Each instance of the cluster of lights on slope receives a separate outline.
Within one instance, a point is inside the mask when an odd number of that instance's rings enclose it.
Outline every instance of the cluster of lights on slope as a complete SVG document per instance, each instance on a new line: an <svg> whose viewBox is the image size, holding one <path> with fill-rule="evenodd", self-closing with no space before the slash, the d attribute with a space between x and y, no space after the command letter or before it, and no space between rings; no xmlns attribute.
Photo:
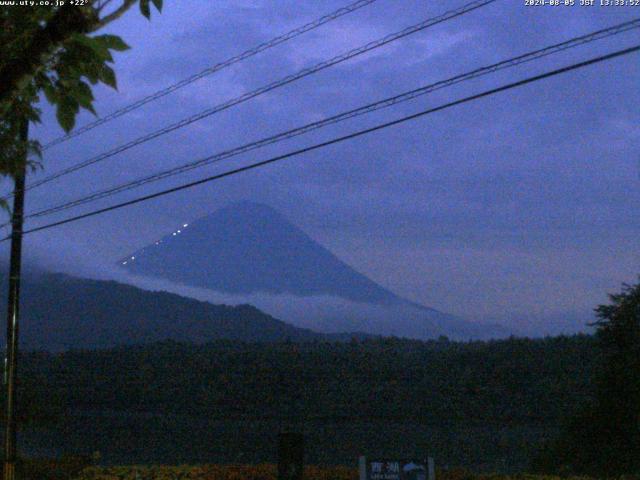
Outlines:
<svg viewBox="0 0 640 480"><path fill-rule="evenodd" d="M127 265L131 260L131 262L135 260L136 256L134 255L121 262L122 265ZM172 236L176 236L182 232L181 228L171 233ZM157 245L159 245L164 242L163 241L162 239L157 241L153 244ZM182 229L186 229L189 225L190 224L186 223L182 225Z"/></svg>

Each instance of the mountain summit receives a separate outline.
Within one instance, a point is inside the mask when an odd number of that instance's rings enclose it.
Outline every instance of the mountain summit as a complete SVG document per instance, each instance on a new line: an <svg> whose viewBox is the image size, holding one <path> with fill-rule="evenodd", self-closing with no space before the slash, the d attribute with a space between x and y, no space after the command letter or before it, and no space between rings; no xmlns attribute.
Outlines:
<svg viewBox="0 0 640 480"><path fill-rule="evenodd" d="M294 325L326 333L357 331L380 335L390 335L419 338L431 338L444 335L459 339L502 337L507 333L498 327L476 324L403 299L356 271L314 240L271 207L254 202L242 202L229 205L207 216L183 225L166 236L120 260L119 264L132 274L168 280L174 283L232 295Z"/></svg>
<svg viewBox="0 0 640 480"><path fill-rule="evenodd" d="M334 295L351 301L389 305L402 302L398 297L353 269L288 221L283 215L267 205L245 201L232 204L182 227L154 243L130 255L119 263L132 273L163 278L186 285L235 294L262 293L280 294L285 293L299 296Z"/></svg>

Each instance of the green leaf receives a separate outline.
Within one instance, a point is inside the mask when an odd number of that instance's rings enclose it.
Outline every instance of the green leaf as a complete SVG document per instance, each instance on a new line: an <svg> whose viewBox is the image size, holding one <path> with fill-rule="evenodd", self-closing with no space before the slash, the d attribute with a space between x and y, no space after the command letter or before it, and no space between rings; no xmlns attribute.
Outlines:
<svg viewBox="0 0 640 480"><path fill-rule="evenodd" d="M51 82L46 82L48 83L44 83L42 87L46 98L49 103L54 104L56 103L58 99L58 95L56 90L54 86Z"/></svg>
<svg viewBox="0 0 640 480"><path fill-rule="evenodd" d="M119 51L125 51L131 48L125 43L119 36L106 34L94 37L93 36L93 40L108 49Z"/></svg>
<svg viewBox="0 0 640 480"><path fill-rule="evenodd" d="M163 0L152 0L154 5L158 11L159 12L163 11L162 10L163 4Z"/></svg>
<svg viewBox="0 0 640 480"><path fill-rule="evenodd" d="M94 107L93 104L89 104L88 106L81 106L84 108L88 111L92 113L93 115L97 117L98 116L97 112Z"/></svg>
<svg viewBox="0 0 640 480"><path fill-rule="evenodd" d="M27 150L28 156L34 156L40 159L44 158L43 157L42 152L42 147L39 141L30 140L27 146ZM41 166L38 161L31 167L33 172L37 166Z"/></svg>
<svg viewBox="0 0 640 480"><path fill-rule="evenodd" d="M101 68L101 64L90 64L88 65L84 65L81 71L79 76L83 76L87 78L91 84L95 85L100 79Z"/></svg>
<svg viewBox="0 0 640 480"><path fill-rule="evenodd" d="M94 97L90 86L80 80L77 85L72 89L71 94L81 107L89 111L95 115L97 115L95 110L93 104Z"/></svg>
<svg viewBox="0 0 640 480"><path fill-rule="evenodd" d="M150 15L151 15L149 0L140 0L140 10L143 15L148 19L150 19Z"/></svg>
<svg viewBox="0 0 640 480"><path fill-rule="evenodd" d="M67 97L59 103L57 108L56 115L58 121L61 126L67 133L74 127L75 123L75 118L77 113L79 109L77 104Z"/></svg>
<svg viewBox="0 0 640 480"><path fill-rule="evenodd" d="M41 122L40 113L41 115L41 110L37 108L34 108L26 113L26 117L31 123L36 124L40 124ZM39 97L36 96L35 98L39 100Z"/></svg>
<svg viewBox="0 0 640 480"><path fill-rule="evenodd" d="M91 103L94 99L94 97L91 88L85 82L79 81L73 91L75 97L82 106L84 102Z"/></svg>
<svg viewBox="0 0 640 480"><path fill-rule="evenodd" d="M99 37L90 37L83 35L76 35L74 38L74 42L69 45L64 55L66 62L72 61L75 64L98 61L114 61L107 45L103 42L99 40Z"/></svg>
<svg viewBox="0 0 640 480"><path fill-rule="evenodd" d="M113 69L106 65L103 65L101 69L100 78L101 81L106 84L117 90L117 83L115 73Z"/></svg>

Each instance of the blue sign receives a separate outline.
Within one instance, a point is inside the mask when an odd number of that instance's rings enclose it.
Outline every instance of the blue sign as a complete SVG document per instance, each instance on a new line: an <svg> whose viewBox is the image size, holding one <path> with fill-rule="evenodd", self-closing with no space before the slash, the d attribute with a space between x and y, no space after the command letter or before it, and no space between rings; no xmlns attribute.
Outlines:
<svg viewBox="0 0 640 480"><path fill-rule="evenodd" d="M360 457L360 480L434 480L433 463L433 459L423 460L376 459L369 459L364 457Z"/></svg>

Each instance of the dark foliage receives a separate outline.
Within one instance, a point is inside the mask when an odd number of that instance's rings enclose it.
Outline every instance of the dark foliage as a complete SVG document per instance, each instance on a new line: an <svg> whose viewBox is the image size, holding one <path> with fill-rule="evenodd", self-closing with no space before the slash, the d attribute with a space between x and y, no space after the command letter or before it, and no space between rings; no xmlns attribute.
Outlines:
<svg viewBox="0 0 640 480"><path fill-rule="evenodd" d="M98 449L110 463L272 461L278 429L287 426L303 429L309 437L309 460L324 463L348 463L365 451L388 455L418 455L429 449L444 463L488 470L522 469L541 443L557 433L557 427L587 395L593 357L594 339L585 335L534 340L518 339L490 342L458 343L442 340L425 342L391 339L377 339L336 343L322 341L265 343L222 341L201 345L168 342L107 350L25 354L21 363L22 382L19 392L23 430L43 432L29 438L36 446L49 437L62 452L89 454Z"/></svg>
<svg viewBox="0 0 640 480"><path fill-rule="evenodd" d="M624 474L640 473L640 284L633 286L625 286L621 293L610 296L611 304L599 306L596 311L598 317L596 334L598 350L592 383L595 394L592 402L585 405L581 412L569 421L561 437L538 458L535 465L538 470L556 471L612 477Z"/></svg>
<svg viewBox="0 0 640 480"><path fill-rule="evenodd" d="M517 339L484 343L424 342L388 339L334 343L326 342L253 344L223 341L199 346L171 342L101 351L73 351L57 355L41 353L27 355L24 360L25 383L21 393L34 404L51 405L56 398L63 410L111 410L133 412L186 413L224 418L344 418L352 420L377 418L426 422L462 423L503 422L507 424L558 421L570 413L577 398L584 401L586 380L590 372L592 337L578 336L538 340Z"/></svg>
<svg viewBox="0 0 640 480"><path fill-rule="evenodd" d="M0 115L0 177L22 175L23 166L34 169L41 165L34 157L41 157L40 142L25 138L21 133L27 123L39 123L41 111L37 106L42 92L49 103L55 107L58 123L67 133L74 127L77 114L83 109L96 113L93 106L94 99L92 87L100 83L116 88L116 76L112 66L114 59L112 54L130 48L120 37L113 35L93 35L93 33L121 17L137 0L123 0L110 10L105 8L110 2L78 2L55 5L51 2L34 2L28 7L13 5L0 5ZM142 14L148 18L151 14L150 1L159 12L162 8L162 0L140 0L139 4ZM1 198L0 208L8 210L6 199Z"/></svg>

